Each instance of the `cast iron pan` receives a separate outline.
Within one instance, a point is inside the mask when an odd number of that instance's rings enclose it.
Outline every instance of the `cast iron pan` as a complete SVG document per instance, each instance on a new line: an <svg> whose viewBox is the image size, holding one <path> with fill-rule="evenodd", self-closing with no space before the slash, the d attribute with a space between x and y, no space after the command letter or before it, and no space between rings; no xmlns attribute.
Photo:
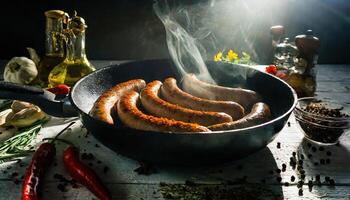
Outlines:
<svg viewBox="0 0 350 200"><path fill-rule="evenodd" d="M22 86L4 82L0 82L0 98L7 99L16 99L34 103L41 107L45 112L54 116L62 117L79 116L85 127L102 143L111 149L121 154L137 160L146 162L190 165L207 164L215 164L234 160L246 156L263 148L274 139L277 133L281 131L288 119L297 101L296 95L293 89L284 82L270 75L247 67L225 63L207 62L208 69L215 80L221 85L234 87L239 86L254 90L262 96L264 102L270 105L273 116L271 121L252 127L235 130L214 132L210 134L203 134L165 133L137 130L126 128L120 125L112 126L93 118L88 114L95 100L107 89L118 83L132 79L141 78L148 82L158 79L162 81L167 77L171 76L181 81L181 78L169 60L148 60L125 63L118 66L111 66L100 69L80 79L72 89L70 95L63 99L58 99L50 92L27 86Z"/></svg>

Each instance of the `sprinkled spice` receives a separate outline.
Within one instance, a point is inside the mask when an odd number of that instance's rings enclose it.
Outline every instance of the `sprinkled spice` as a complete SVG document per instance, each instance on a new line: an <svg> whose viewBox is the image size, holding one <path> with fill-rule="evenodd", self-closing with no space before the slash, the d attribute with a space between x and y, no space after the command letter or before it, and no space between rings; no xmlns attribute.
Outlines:
<svg viewBox="0 0 350 200"><path fill-rule="evenodd" d="M325 164L325 160L324 159L320 159L320 164L324 165Z"/></svg>
<svg viewBox="0 0 350 200"><path fill-rule="evenodd" d="M320 164L318 162L314 162L314 165L317 166Z"/></svg>
<svg viewBox="0 0 350 200"><path fill-rule="evenodd" d="M330 164L330 159L328 157L326 160L326 164Z"/></svg>
<svg viewBox="0 0 350 200"><path fill-rule="evenodd" d="M276 181L280 183L282 180L282 178L281 177L277 177L276 180L278 180Z"/></svg>
<svg viewBox="0 0 350 200"><path fill-rule="evenodd" d="M330 179L329 182L331 186L335 186L335 182L334 179Z"/></svg>
<svg viewBox="0 0 350 200"><path fill-rule="evenodd" d="M324 151L324 147L322 146L320 146L319 149L319 151Z"/></svg>
<svg viewBox="0 0 350 200"><path fill-rule="evenodd" d="M303 154L301 154L300 157L303 161L304 159L305 158Z"/></svg>
<svg viewBox="0 0 350 200"><path fill-rule="evenodd" d="M286 170L286 164L283 163L282 166L282 171L285 172Z"/></svg>
<svg viewBox="0 0 350 200"><path fill-rule="evenodd" d="M287 123L288 127L292 126L291 125L289 121Z"/></svg>
<svg viewBox="0 0 350 200"><path fill-rule="evenodd" d="M281 169L276 169L276 172L280 174L281 173Z"/></svg>
<svg viewBox="0 0 350 200"><path fill-rule="evenodd" d="M312 158L312 154L308 154L307 156L309 159Z"/></svg>
<svg viewBox="0 0 350 200"><path fill-rule="evenodd" d="M331 156L333 154L329 151L327 151L326 154L327 156Z"/></svg>
<svg viewBox="0 0 350 200"><path fill-rule="evenodd" d="M318 149L314 146L311 148L313 152L316 152L317 150Z"/></svg>
<svg viewBox="0 0 350 200"><path fill-rule="evenodd" d="M330 177L326 176L325 179L326 182L329 182L330 181Z"/></svg>
<svg viewBox="0 0 350 200"><path fill-rule="evenodd" d="M291 182L294 182L295 180L295 178L292 174L291 178Z"/></svg>
<svg viewBox="0 0 350 200"><path fill-rule="evenodd" d="M301 189L299 189L298 195L301 196L303 196L303 190Z"/></svg>
<svg viewBox="0 0 350 200"><path fill-rule="evenodd" d="M298 122L307 137L313 140L324 143L335 143L338 139L343 133L345 131L341 127L346 126L348 122L340 121L333 121L319 120L316 118L305 116L302 117L307 121L310 121L311 123L306 122L302 120ZM305 111L309 113L318 115L324 117L336 117L349 118L350 116L345 113L341 112L342 108L331 109L326 107L326 104L318 102L319 103L311 103L304 108L301 108Z"/></svg>
<svg viewBox="0 0 350 200"><path fill-rule="evenodd" d="M289 184L290 183L286 182L285 181L284 186L289 186Z"/></svg>
<svg viewBox="0 0 350 200"><path fill-rule="evenodd" d="M277 148L280 149L281 147L281 143L279 142L277 142Z"/></svg>
<svg viewBox="0 0 350 200"><path fill-rule="evenodd" d="M304 180L305 178L305 174L301 174L301 179Z"/></svg>
<svg viewBox="0 0 350 200"><path fill-rule="evenodd" d="M308 183L309 191L311 192L312 191L313 183L310 179Z"/></svg>
<svg viewBox="0 0 350 200"><path fill-rule="evenodd" d="M303 181L298 181L297 186L298 188L302 188L302 187L304 183Z"/></svg>
<svg viewBox="0 0 350 200"><path fill-rule="evenodd" d="M296 152L292 152L293 157L296 157Z"/></svg>

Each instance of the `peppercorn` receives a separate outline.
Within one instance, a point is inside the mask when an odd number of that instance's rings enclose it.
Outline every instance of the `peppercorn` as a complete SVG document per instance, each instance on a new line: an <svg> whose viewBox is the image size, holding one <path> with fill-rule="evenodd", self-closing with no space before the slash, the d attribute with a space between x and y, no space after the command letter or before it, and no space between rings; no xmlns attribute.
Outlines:
<svg viewBox="0 0 350 200"><path fill-rule="evenodd" d="M298 160L298 163L301 167L303 164L303 160Z"/></svg>
<svg viewBox="0 0 350 200"><path fill-rule="evenodd" d="M320 159L320 164L324 165L325 164L325 160L324 159Z"/></svg>
<svg viewBox="0 0 350 200"><path fill-rule="evenodd" d="M312 148L313 153L314 152L318 151L317 150L317 149L314 145Z"/></svg>
<svg viewBox="0 0 350 200"><path fill-rule="evenodd" d="M286 170L286 164L283 163L282 166L282 171L285 172Z"/></svg>
<svg viewBox="0 0 350 200"><path fill-rule="evenodd" d="M273 174L273 170L271 170L270 169L269 174Z"/></svg>
<svg viewBox="0 0 350 200"><path fill-rule="evenodd" d="M277 173L281 173L281 169L276 169L276 171Z"/></svg>
<svg viewBox="0 0 350 200"><path fill-rule="evenodd" d="M301 188L303 186L304 182L301 180L302 181L298 181L297 186L299 188Z"/></svg>
<svg viewBox="0 0 350 200"><path fill-rule="evenodd" d="M303 161L304 159L304 155L302 154L301 153L300 157Z"/></svg>
<svg viewBox="0 0 350 200"><path fill-rule="evenodd" d="M308 183L309 191L311 192L312 191L313 183L310 179Z"/></svg>
<svg viewBox="0 0 350 200"><path fill-rule="evenodd" d="M296 152L292 152L293 157L295 157L296 156Z"/></svg>
<svg viewBox="0 0 350 200"><path fill-rule="evenodd" d="M330 164L330 159L327 158L326 160L326 164Z"/></svg>
<svg viewBox="0 0 350 200"><path fill-rule="evenodd" d="M327 156L331 156L333 154L329 151L327 151L326 154Z"/></svg>
<svg viewBox="0 0 350 200"><path fill-rule="evenodd" d="M335 186L335 182L334 179L330 179L329 182L331 186Z"/></svg>
<svg viewBox="0 0 350 200"><path fill-rule="evenodd" d="M310 149L312 147L311 143L307 143L307 145Z"/></svg>
<svg viewBox="0 0 350 200"><path fill-rule="evenodd" d="M277 142L277 148L280 149L281 147L281 143L279 142Z"/></svg>
<svg viewBox="0 0 350 200"><path fill-rule="evenodd" d="M311 159L312 158L312 154L308 154L308 158Z"/></svg>
<svg viewBox="0 0 350 200"><path fill-rule="evenodd" d="M320 182L320 175L316 175L316 181L319 182Z"/></svg>
<svg viewBox="0 0 350 200"><path fill-rule="evenodd" d="M300 174L305 174L305 170L300 170Z"/></svg>
<svg viewBox="0 0 350 200"><path fill-rule="evenodd" d="M287 124L289 128L291 125L291 124L288 120Z"/></svg>
<svg viewBox="0 0 350 200"><path fill-rule="evenodd" d="M326 182L329 182L330 181L330 177L326 176L325 179Z"/></svg>
<svg viewBox="0 0 350 200"><path fill-rule="evenodd" d="M303 196L303 190L301 189L299 189L299 194L298 192L299 196Z"/></svg>
<svg viewBox="0 0 350 200"><path fill-rule="evenodd" d="M320 146L319 149L319 151L324 151L324 147L322 146Z"/></svg>
<svg viewBox="0 0 350 200"><path fill-rule="evenodd" d="M286 182L285 181L284 186L289 186L289 184L290 183Z"/></svg>
<svg viewBox="0 0 350 200"><path fill-rule="evenodd" d="M276 181L280 183L282 180L282 178L281 177L277 177L276 180L278 180Z"/></svg>
<svg viewBox="0 0 350 200"><path fill-rule="evenodd" d="M319 163L318 162L314 162L314 165L317 166L318 166Z"/></svg>
<svg viewBox="0 0 350 200"><path fill-rule="evenodd" d="M305 174L301 174L301 179L304 180L305 178Z"/></svg>
<svg viewBox="0 0 350 200"><path fill-rule="evenodd" d="M291 178L291 182L294 182L295 180L295 178L292 174Z"/></svg>

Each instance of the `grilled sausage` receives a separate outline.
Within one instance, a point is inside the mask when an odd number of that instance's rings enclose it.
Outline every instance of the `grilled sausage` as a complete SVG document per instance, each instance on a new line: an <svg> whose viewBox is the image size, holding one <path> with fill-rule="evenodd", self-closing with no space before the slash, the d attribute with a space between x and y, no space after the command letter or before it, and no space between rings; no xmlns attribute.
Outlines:
<svg viewBox="0 0 350 200"><path fill-rule="evenodd" d="M186 108L173 104L167 102L158 97L159 90L162 84L160 81L154 81L147 84L141 93L141 100L142 104L146 111L150 113L155 116L168 118L191 123L196 123L205 126L232 121L232 117L225 113L213 112L206 112L193 110Z"/></svg>
<svg viewBox="0 0 350 200"><path fill-rule="evenodd" d="M260 124L265 122L269 120L271 116L271 113L269 108L267 104L259 102L259 103L254 104L250 113L241 119L236 121L209 126L208 128L213 131L226 130L228 130L242 128L248 127Z"/></svg>
<svg viewBox="0 0 350 200"><path fill-rule="evenodd" d="M163 98L167 101L174 104L195 110L203 111L207 111L222 112L229 114L233 120L237 120L243 117L244 113L244 108L236 102L228 101L218 101L199 98L192 95L183 91L178 87L174 78L167 78L163 83L160 91Z"/></svg>
<svg viewBox="0 0 350 200"><path fill-rule="evenodd" d="M134 91L131 91L124 93L117 104L117 109L118 115L121 121L127 126L134 129L151 131L168 132L210 132L210 130L203 126L196 124L182 122L165 118L161 118L145 114L140 111L137 106L139 99L139 94Z"/></svg>
<svg viewBox="0 0 350 200"><path fill-rule="evenodd" d="M106 91L98 98L94 104L93 108L91 109L90 114L94 117L109 124L114 124L113 119L111 115L111 111L113 107L117 102L122 94L128 91L135 91L139 92L142 88L144 88L146 84L144 80L140 79L136 79L120 83L114 86Z"/></svg>
<svg viewBox="0 0 350 200"><path fill-rule="evenodd" d="M232 101L236 102L244 107L245 111L249 111L254 103L258 102L259 98L256 92L250 90L239 88L234 88L219 86L211 84L201 81L193 74L186 74L183 79L183 90L195 96L202 98L214 100L228 101Z"/></svg>

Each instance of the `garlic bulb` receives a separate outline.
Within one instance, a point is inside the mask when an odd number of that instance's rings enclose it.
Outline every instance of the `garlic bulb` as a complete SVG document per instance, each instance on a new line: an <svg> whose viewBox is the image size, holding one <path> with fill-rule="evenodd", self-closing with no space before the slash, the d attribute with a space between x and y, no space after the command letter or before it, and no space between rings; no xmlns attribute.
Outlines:
<svg viewBox="0 0 350 200"><path fill-rule="evenodd" d="M8 82L10 82L22 84L28 84L35 79L38 74L38 72L35 63L31 60L25 57L13 57L7 64L4 71L4 80Z"/></svg>

